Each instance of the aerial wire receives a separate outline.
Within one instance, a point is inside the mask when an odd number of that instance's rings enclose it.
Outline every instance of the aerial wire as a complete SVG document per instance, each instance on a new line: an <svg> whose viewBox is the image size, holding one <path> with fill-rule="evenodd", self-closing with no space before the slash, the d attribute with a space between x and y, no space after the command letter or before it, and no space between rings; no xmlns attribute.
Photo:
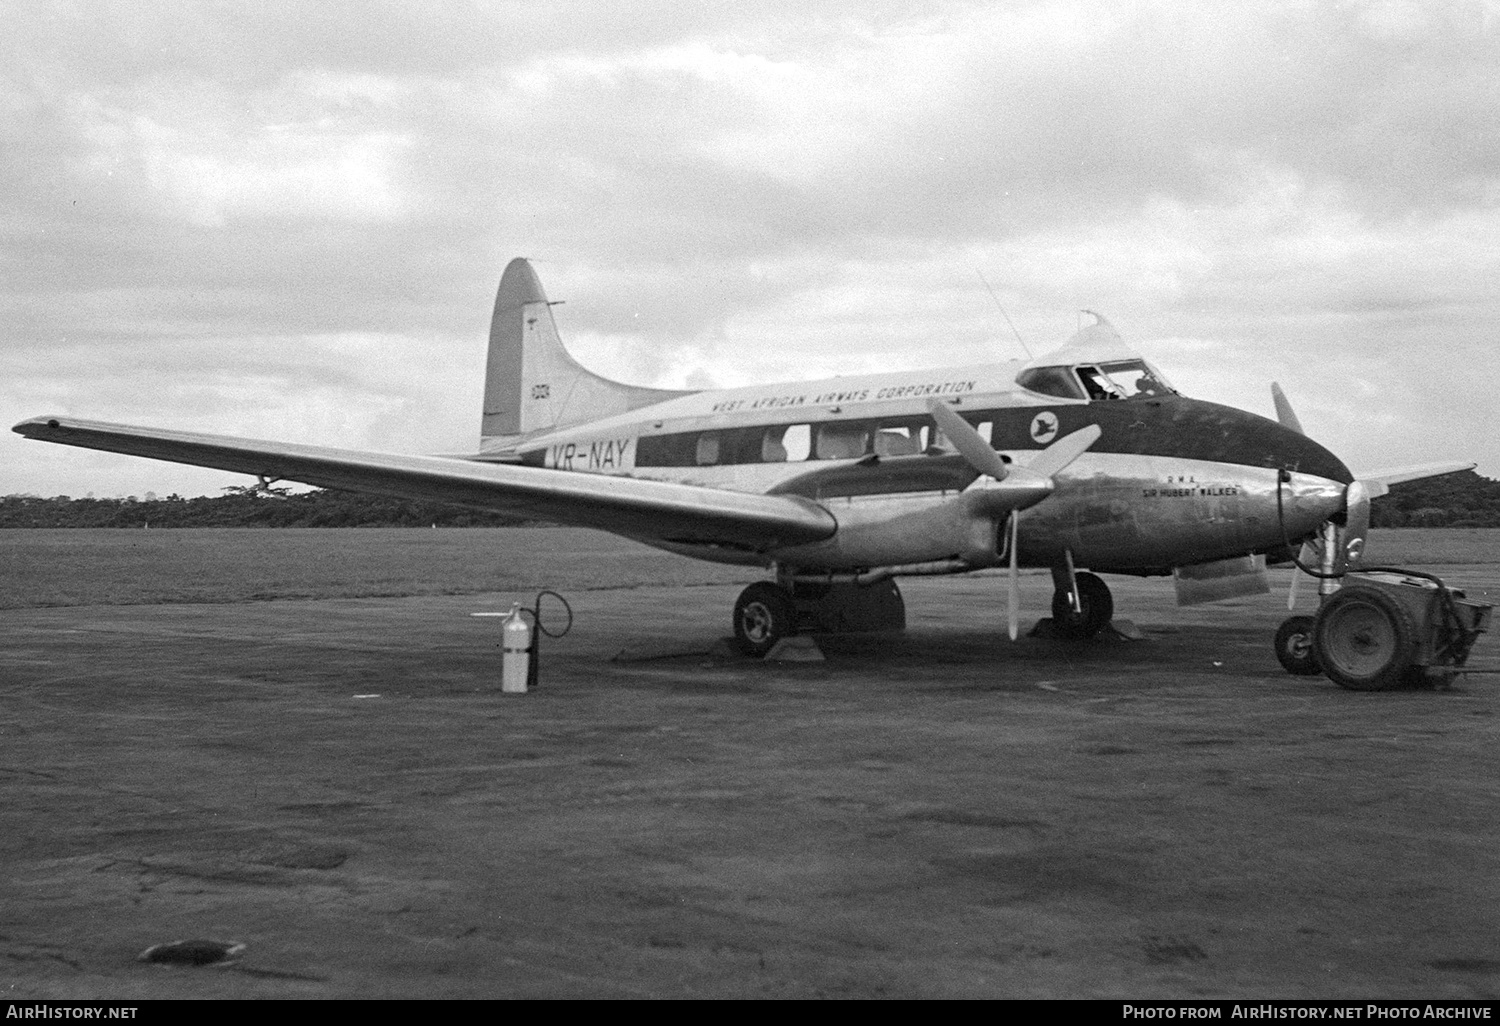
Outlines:
<svg viewBox="0 0 1500 1026"><path fill-rule="evenodd" d="M995 304L1025 352L1029 361L1033 357L1031 352L1022 338L1000 302L994 290L981 271L976 267L976 273L986 288Z"/></svg>

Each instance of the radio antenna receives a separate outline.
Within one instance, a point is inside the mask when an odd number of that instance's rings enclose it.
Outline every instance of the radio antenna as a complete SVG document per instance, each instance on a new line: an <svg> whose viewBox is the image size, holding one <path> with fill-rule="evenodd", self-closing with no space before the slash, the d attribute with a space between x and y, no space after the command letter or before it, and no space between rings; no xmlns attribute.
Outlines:
<svg viewBox="0 0 1500 1026"><path fill-rule="evenodd" d="M981 271L976 267L976 273L986 288L995 304L1025 352L1029 361L1033 358L1031 352L1015 327L993 289Z"/></svg>

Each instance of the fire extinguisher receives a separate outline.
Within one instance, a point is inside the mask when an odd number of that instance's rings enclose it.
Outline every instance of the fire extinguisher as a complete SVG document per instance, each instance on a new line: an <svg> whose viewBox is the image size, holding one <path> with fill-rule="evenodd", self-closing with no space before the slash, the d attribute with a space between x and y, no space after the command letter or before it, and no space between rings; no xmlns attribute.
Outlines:
<svg viewBox="0 0 1500 1026"><path fill-rule="evenodd" d="M526 621L520 603L514 603L509 614L502 623L502 693L525 693L528 689L531 666L532 628Z"/></svg>
<svg viewBox="0 0 1500 1026"><path fill-rule="evenodd" d="M532 607L523 607L516 602L502 623L502 693L525 693L539 684L540 636L560 638L569 632L573 623L573 615L569 602L556 592L544 590L538 593ZM543 621L541 614L541 599L548 595L554 597L562 606L567 615L567 622L560 631L551 631Z"/></svg>

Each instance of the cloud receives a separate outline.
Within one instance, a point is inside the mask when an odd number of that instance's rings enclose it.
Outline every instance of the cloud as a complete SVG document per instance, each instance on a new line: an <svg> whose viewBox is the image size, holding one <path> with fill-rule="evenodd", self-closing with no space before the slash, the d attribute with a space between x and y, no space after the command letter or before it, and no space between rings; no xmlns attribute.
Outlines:
<svg viewBox="0 0 1500 1026"><path fill-rule="evenodd" d="M1195 3L858 4L791 10L784 3L623 5L583 1L545 6L507 3L23 4L0 45L0 230L1 396L16 418L45 410L389 448L459 450L471 444L487 315L500 268L515 254L533 257L579 358L601 372L643 384L732 383L1018 356L1007 318L1036 351L1066 338L1081 306L1101 310L1190 391L1255 409L1269 372L1282 377L1311 428L1341 452L1473 454L1500 475L1500 447L1474 428L1499 412L1483 384L1494 372L1500 145L1490 127L1500 94L1499 9L1493 2L1200 5ZM11 489L81 491L79 466L15 441L5 451ZM132 463L139 494L173 469Z"/></svg>

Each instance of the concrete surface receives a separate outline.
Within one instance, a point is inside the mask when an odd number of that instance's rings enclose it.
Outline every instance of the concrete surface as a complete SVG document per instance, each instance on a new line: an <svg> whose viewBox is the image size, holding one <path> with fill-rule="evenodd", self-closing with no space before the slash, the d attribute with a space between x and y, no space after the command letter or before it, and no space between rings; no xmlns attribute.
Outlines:
<svg viewBox="0 0 1500 1026"><path fill-rule="evenodd" d="M1004 641L1004 580L984 577L903 582L910 616L905 635L820 638L827 662L767 664L705 655L724 632L737 587L655 587L574 594L575 632L543 648L542 689L524 697L499 694L498 623L468 614L510 606L507 595L11 610L0 613L0 854L0 993L9 998L671 996L760 997L1496 997L1500 992L1496 676L1463 677L1452 691L1357 694L1279 671L1269 645L1285 594L1178 611L1168 583L1112 580L1119 612L1143 631L1144 641ZM245 955L227 967L167 968L135 960L150 944L195 938L244 941ZM1027 626L1047 609L1045 576L1026 578ZM1500 666L1493 637L1480 642L1474 664ZM1477 593L1493 583L1454 567L1449 576Z"/></svg>

